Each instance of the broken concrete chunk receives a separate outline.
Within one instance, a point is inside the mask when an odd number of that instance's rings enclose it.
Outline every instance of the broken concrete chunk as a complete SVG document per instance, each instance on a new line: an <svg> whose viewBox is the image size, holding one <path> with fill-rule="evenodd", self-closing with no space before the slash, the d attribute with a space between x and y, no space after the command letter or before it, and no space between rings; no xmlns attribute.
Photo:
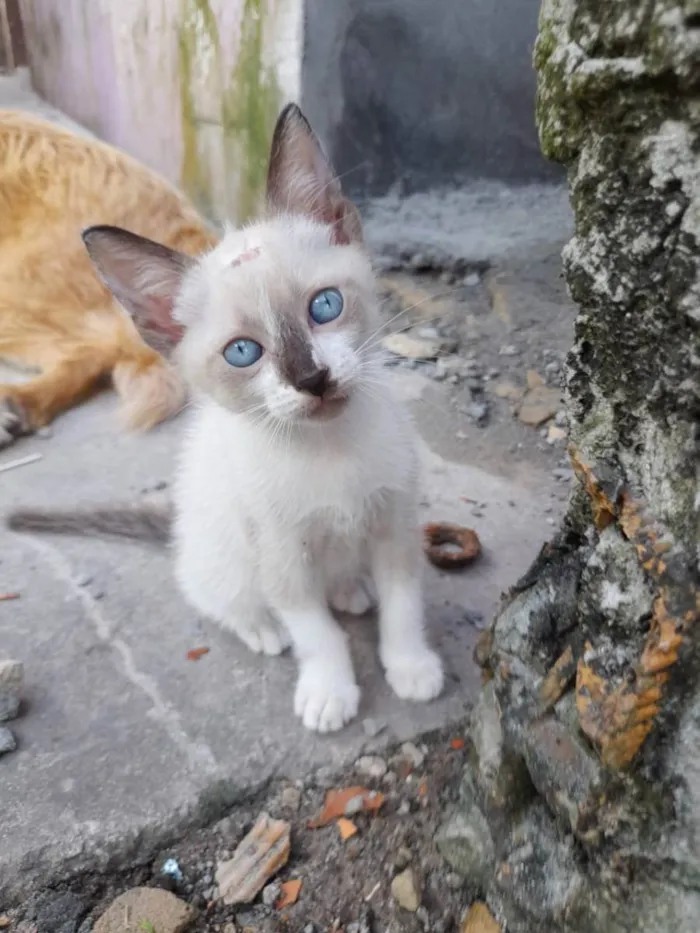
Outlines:
<svg viewBox="0 0 700 933"><path fill-rule="evenodd" d="M423 360L432 360L437 358L444 349L441 339L422 338L405 333L396 333L389 335L383 339L382 344L389 352L408 359Z"/></svg>
<svg viewBox="0 0 700 933"><path fill-rule="evenodd" d="M95 924L92 933L144 933L144 930L153 930L157 933L182 933L195 918L197 912L170 892L157 888L138 887L129 890L115 899Z"/></svg>
<svg viewBox="0 0 700 933"><path fill-rule="evenodd" d="M527 386L529 390L533 390L539 387L546 385L545 379L534 370L528 370L526 376Z"/></svg>
<svg viewBox="0 0 700 933"><path fill-rule="evenodd" d="M288 861L290 850L290 824L285 821L271 819L268 814L262 812L252 829L239 845L234 853L233 858L219 863L216 872L216 880L224 903L228 905L252 902L270 878L276 874Z"/></svg>
<svg viewBox="0 0 700 933"><path fill-rule="evenodd" d="M416 884L412 869L408 868L395 876L391 884L391 891L394 898L399 905L407 911L415 913L418 909L420 905L420 896Z"/></svg>
<svg viewBox="0 0 700 933"><path fill-rule="evenodd" d="M436 834L435 841L439 851L451 867L476 887L484 886L491 874L495 861L494 844L489 827L483 814L476 804L462 806L454 812Z"/></svg>
<svg viewBox="0 0 700 933"><path fill-rule="evenodd" d="M0 755L16 750L16 741L13 734L8 727L0 727Z"/></svg>
<svg viewBox="0 0 700 933"><path fill-rule="evenodd" d="M20 700L17 694L0 688L0 722L4 722L15 718L19 712Z"/></svg>
<svg viewBox="0 0 700 933"><path fill-rule="evenodd" d="M24 666L21 661L10 659L0 660L0 690L16 694L20 693L22 685L24 672Z"/></svg>

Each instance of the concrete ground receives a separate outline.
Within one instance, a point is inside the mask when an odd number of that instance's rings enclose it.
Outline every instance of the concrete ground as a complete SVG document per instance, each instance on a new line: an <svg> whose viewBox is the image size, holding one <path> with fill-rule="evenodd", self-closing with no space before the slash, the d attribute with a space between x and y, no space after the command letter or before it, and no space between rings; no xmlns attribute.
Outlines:
<svg viewBox="0 0 700 933"><path fill-rule="evenodd" d="M448 689L439 701L423 706L398 701L386 686L376 658L374 624L355 622L349 625L363 696L359 720L339 734L322 738L304 730L291 711L295 670L291 658L259 659L187 608L175 589L167 555L129 544L19 537L0 532L0 592L19 592L20 599L0 604L0 654L25 661L26 685L21 717L11 723L19 750L0 758L0 905L35 884L142 855L190 823L213 818L274 775L301 776L319 768L336 769L355 759L362 750L460 720L479 686L472 654L475 638L497 608L499 596L526 568L551 531L562 501L552 504L550 471L535 457L530 469L494 469L493 460L457 443L449 418L439 432L424 411L418 422L425 439L424 520L451 520L476 528L485 551L482 559L464 572L450 576L428 568L426 606L431 635L448 665ZM168 480L186 415L142 438L120 434L113 416L115 398L109 393L57 420L49 437L28 438L0 454L0 466L37 452L42 458L0 474L1 508L129 498ZM445 390L417 370L395 369L396 388L419 410L425 396ZM15 82L0 81L0 105L38 108L48 117L56 115ZM559 207L551 231L549 253L554 256L567 234ZM196 662L187 659L188 650L206 646L210 652ZM378 736L367 739L368 719L386 726Z"/></svg>

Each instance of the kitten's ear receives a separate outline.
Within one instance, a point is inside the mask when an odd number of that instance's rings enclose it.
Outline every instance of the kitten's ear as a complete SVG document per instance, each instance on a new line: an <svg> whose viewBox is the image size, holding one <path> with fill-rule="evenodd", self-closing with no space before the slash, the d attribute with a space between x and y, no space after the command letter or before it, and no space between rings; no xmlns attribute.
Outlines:
<svg viewBox="0 0 700 933"><path fill-rule="evenodd" d="M120 228L108 226L93 226L83 231L82 238L88 253L104 282L119 302L131 315L143 339L157 352L166 353L182 338L184 328L172 318L173 306L184 275L194 261L190 257L169 248Z"/></svg>
<svg viewBox="0 0 700 933"><path fill-rule="evenodd" d="M341 186L318 139L298 106L290 103L284 109L278 119L273 136L267 182L267 202L276 210L307 214L324 223L332 225L334 243L362 242L362 231L359 213L354 205L343 196Z"/></svg>

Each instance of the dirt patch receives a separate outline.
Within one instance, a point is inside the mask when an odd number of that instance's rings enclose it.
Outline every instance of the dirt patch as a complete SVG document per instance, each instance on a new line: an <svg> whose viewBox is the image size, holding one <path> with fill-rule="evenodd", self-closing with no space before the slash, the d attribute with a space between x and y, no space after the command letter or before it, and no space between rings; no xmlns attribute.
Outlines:
<svg viewBox="0 0 700 933"><path fill-rule="evenodd" d="M450 870L435 848L434 838L448 808L456 802L468 748L461 734L453 729L431 735L418 744L407 743L362 759L340 776L320 773L303 783L280 780L252 802L236 807L227 817L208 828L191 833L178 844L158 854L149 864L108 876L88 876L53 891L44 891L9 916L9 930L19 933L87 933L116 896L137 885L166 887L198 911L192 933L276 933L282 931L366 933L371 930L446 933L456 928L476 892ZM262 811L291 823L291 859L252 905L224 906L215 879L217 864L229 858ZM354 812L350 818L358 831L346 839L336 819L319 829L308 826L322 811L329 790L356 785L384 795L380 809ZM391 882L410 868L419 905L414 912L399 906ZM278 909L280 885L290 881L302 882L295 904ZM174 859L183 877L179 881L161 872L169 859ZM70 903L71 915L61 918L61 906Z"/></svg>

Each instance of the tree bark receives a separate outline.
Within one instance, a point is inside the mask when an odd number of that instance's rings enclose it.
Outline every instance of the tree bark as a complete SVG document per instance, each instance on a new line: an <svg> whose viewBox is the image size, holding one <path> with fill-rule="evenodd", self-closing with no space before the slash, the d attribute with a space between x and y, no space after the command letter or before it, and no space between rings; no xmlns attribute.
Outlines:
<svg viewBox="0 0 700 933"><path fill-rule="evenodd" d="M561 530L512 590L479 650L487 679L472 721L473 762L463 780L461 809L444 826L437 844L511 933L545 929L589 933L698 933L700 922L700 636L699 614L700 446L700 0L543 0L535 59L538 76L537 122L544 153L567 166L576 233L563 252L569 291L579 307L566 382L572 461L578 480Z"/></svg>

